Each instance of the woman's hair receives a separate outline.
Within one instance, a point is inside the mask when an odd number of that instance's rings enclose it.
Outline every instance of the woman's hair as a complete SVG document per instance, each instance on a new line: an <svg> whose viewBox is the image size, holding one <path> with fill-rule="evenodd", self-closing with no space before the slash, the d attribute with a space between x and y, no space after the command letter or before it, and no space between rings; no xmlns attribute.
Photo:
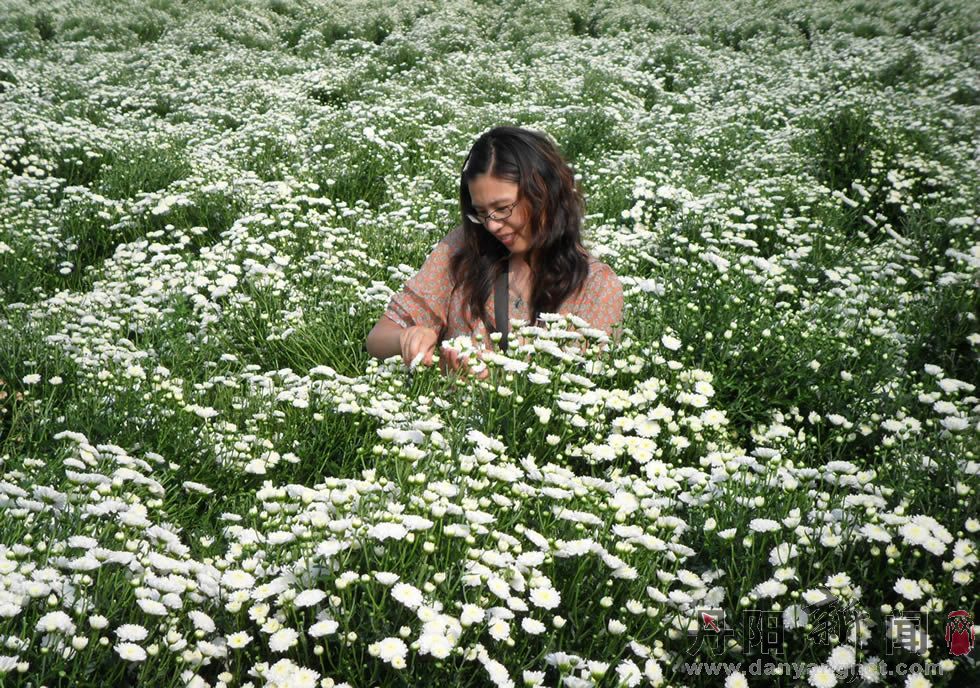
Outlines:
<svg viewBox="0 0 980 688"><path fill-rule="evenodd" d="M585 206L581 191L568 164L554 143L543 133L511 126L499 126L479 136L471 149L461 172L460 197L464 241L459 251L451 257L450 269L455 289L460 288L471 319L476 314L492 332L485 307L497 275L505 268L509 250L481 224L472 223L465 215L475 212L469 190L469 182L484 174L516 183L520 189L518 199L529 202L530 247L527 256L531 272L531 300L529 304L532 324L537 322L541 313L556 312L564 301L580 289L588 274L587 252L580 239Z"/></svg>

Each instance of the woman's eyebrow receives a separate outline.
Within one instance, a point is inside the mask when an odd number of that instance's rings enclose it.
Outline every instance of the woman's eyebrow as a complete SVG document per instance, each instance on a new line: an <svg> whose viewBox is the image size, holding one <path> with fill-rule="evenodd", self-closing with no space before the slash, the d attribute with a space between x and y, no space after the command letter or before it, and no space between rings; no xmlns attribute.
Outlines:
<svg viewBox="0 0 980 688"><path fill-rule="evenodd" d="M490 206L497 206L503 204L507 202L506 198L502 199L498 199L493 201L488 204ZM480 205L474 204L473 207L477 209L485 207Z"/></svg>

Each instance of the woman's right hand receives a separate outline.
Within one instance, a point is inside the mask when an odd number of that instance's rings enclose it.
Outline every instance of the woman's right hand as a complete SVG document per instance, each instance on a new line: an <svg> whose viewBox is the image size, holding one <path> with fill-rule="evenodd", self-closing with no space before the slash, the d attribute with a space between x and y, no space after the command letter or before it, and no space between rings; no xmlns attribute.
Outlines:
<svg viewBox="0 0 980 688"><path fill-rule="evenodd" d="M417 325L402 329L399 338L399 342L404 363L409 366L418 354L422 352L421 365L431 365L435 362L433 356L438 340L438 332L428 327Z"/></svg>

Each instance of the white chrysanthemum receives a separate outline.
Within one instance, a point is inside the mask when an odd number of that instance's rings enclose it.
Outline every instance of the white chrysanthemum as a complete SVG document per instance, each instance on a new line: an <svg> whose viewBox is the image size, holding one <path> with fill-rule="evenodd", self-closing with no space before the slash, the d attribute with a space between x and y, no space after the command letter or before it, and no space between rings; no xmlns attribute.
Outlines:
<svg viewBox="0 0 980 688"><path fill-rule="evenodd" d="M905 688L931 688L932 683L920 673L914 673L906 676Z"/></svg>
<svg viewBox="0 0 980 688"><path fill-rule="evenodd" d="M467 627L483 621L485 614L485 610L473 604L468 603L463 605L461 612L459 621L462 626Z"/></svg>
<svg viewBox="0 0 980 688"><path fill-rule="evenodd" d="M407 529L400 523L395 523L383 522L372 526L368 531L369 536L380 541L388 539L399 540L403 539L408 533Z"/></svg>
<svg viewBox="0 0 980 688"><path fill-rule="evenodd" d="M617 666L616 671L619 680L618 685L632 687L639 685L642 679L642 674L638 666L632 660L626 659Z"/></svg>
<svg viewBox="0 0 980 688"><path fill-rule="evenodd" d="M374 574L376 580L383 585L390 586L396 583L400 577L398 574L390 572L379 571Z"/></svg>
<svg viewBox="0 0 980 688"><path fill-rule="evenodd" d="M117 644L114 648L121 658L127 661L136 662L144 661L147 657L147 653L141 646L128 642Z"/></svg>
<svg viewBox="0 0 980 688"><path fill-rule="evenodd" d="M670 350L675 351L680 348L682 342L676 338L666 334L662 336L661 341L664 347Z"/></svg>
<svg viewBox="0 0 980 688"><path fill-rule="evenodd" d="M835 647L832 651L826 663L836 671L841 671L849 669L855 665L856 657L855 651L853 647L845 645Z"/></svg>
<svg viewBox="0 0 980 688"><path fill-rule="evenodd" d="M165 605L158 601L145 598L140 598L136 602L145 613L155 616L165 616L168 614L168 610Z"/></svg>
<svg viewBox="0 0 980 688"><path fill-rule="evenodd" d="M834 670L826 664L822 664L811 667L808 673L808 680L811 686L815 688L833 688L837 683L837 679Z"/></svg>
<svg viewBox="0 0 980 688"><path fill-rule="evenodd" d="M59 632L68 635L74 634L76 628L71 618L64 611L58 610L47 613L39 618L35 627L38 631L49 633Z"/></svg>
<svg viewBox="0 0 980 688"><path fill-rule="evenodd" d="M883 668L883 663L878 657L871 657L860 665L858 669L858 673L862 680L872 684L881 682L884 673Z"/></svg>
<svg viewBox="0 0 980 688"><path fill-rule="evenodd" d="M123 624L114 631L119 640L129 642L139 642L146 639L148 635L147 629L140 625L134 624Z"/></svg>
<svg viewBox="0 0 980 688"><path fill-rule="evenodd" d="M894 586L894 590L908 600L916 600L922 598L923 592L919 584L915 581L903 577L898 579Z"/></svg>
<svg viewBox="0 0 980 688"><path fill-rule="evenodd" d="M321 637L326 635L330 635L336 632L339 627L339 623L335 620L331 619L324 619L312 625L308 630L309 635L313 637Z"/></svg>
<svg viewBox="0 0 980 688"><path fill-rule="evenodd" d="M498 617L492 620L488 626L488 630L491 636L498 641L503 641L510 637L510 625L503 619Z"/></svg>
<svg viewBox="0 0 980 688"><path fill-rule="evenodd" d="M315 589L308 589L301 592L294 598L293 603L295 607L302 608L316 605L317 604L327 597L327 595L324 591Z"/></svg>
<svg viewBox="0 0 980 688"><path fill-rule="evenodd" d="M764 533L776 531L781 528L781 524L777 521L765 518L755 518L750 521L749 528L753 531L759 533Z"/></svg>
<svg viewBox="0 0 980 688"><path fill-rule="evenodd" d="M648 658L645 663L644 668L644 673L651 686L657 687L662 685L664 682L663 670L659 662L652 658Z"/></svg>
<svg viewBox="0 0 980 688"><path fill-rule="evenodd" d="M758 584L752 591L759 599L775 598L787 592L787 586L783 583L777 580L770 579Z"/></svg>
<svg viewBox="0 0 980 688"><path fill-rule="evenodd" d="M552 588L548 587L537 587L532 590L530 594L530 601L537 607L545 609L553 609L559 606L561 600L560 593Z"/></svg>
<svg viewBox="0 0 980 688"><path fill-rule="evenodd" d="M946 416L938 422L948 430L952 432L959 432L965 430L970 427L970 422L968 418L955 416Z"/></svg>
<svg viewBox="0 0 980 688"><path fill-rule="evenodd" d="M222 574L221 581L225 586L235 589L251 589L255 583L255 578L247 572L237 569L231 569L226 571Z"/></svg>
<svg viewBox="0 0 980 688"><path fill-rule="evenodd" d="M190 610L188 615L196 629L203 631L206 633L213 633L216 629L215 623L211 617L201 611L195 610Z"/></svg>
<svg viewBox="0 0 980 688"><path fill-rule="evenodd" d="M226 636L227 646L232 649L240 649L245 647L252 640L252 636L243 631L239 631Z"/></svg>
<svg viewBox="0 0 980 688"><path fill-rule="evenodd" d="M524 617L521 622L521 626L524 631L532 635L537 635L542 633L546 630L546 626L541 622L530 617Z"/></svg>
<svg viewBox="0 0 980 688"><path fill-rule="evenodd" d="M298 641L299 635L295 629L287 627L278 630L270 636L268 643L270 649L274 652L284 652L296 645Z"/></svg>
<svg viewBox="0 0 980 688"><path fill-rule="evenodd" d="M437 659L445 659L450 655L454 646L454 642L448 637L442 633L432 632L421 634L419 641L419 650L420 654L428 654Z"/></svg>
<svg viewBox="0 0 980 688"><path fill-rule="evenodd" d="M725 688L748 688L748 683L743 673L739 671L735 671L727 676L724 684Z"/></svg>
<svg viewBox="0 0 980 688"><path fill-rule="evenodd" d="M386 662L393 663L397 660L404 660L407 654L408 649L404 642L398 637L387 637L378 643L378 647L379 657Z"/></svg>
<svg viewBox="0 0 980 688"><path fill-rule="evenodd" d="M791 630L804 627L808 621L808 615L804 608L798 604L792 604L783 610L782 616L784 628Z"/></svg>
<svg viewBox="0 0 980 688"><path fill-rule="evenodd" d="M394 599L410 609L416 609L423 604L424 599L420 590L414 586L410 584L399 582L392 589L392 596Z"/></svg>

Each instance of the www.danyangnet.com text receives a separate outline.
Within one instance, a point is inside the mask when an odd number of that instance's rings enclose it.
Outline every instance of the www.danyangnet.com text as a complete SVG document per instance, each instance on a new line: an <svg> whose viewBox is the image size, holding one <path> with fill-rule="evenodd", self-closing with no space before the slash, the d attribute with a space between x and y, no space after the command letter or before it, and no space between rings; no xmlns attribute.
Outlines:
<svg viewBox="0 0 980 688"><path fill-rule="evenodd" d="M731 663L721 662L685 662L681 667L681 672L688 675L725 676L735 673L736 671L753 676L784 676L795 679L805 679L810 669L820 664L811 662L765 662L758 659L750 663L736 662ZM939 664L931 662L897 663L892 667L880 660L875 668L878 676L903 676L917 674L930 675L940 675L942 671ZM858 674L863 665L856 664L844 669L834 671L839 678Z"/></svg>

